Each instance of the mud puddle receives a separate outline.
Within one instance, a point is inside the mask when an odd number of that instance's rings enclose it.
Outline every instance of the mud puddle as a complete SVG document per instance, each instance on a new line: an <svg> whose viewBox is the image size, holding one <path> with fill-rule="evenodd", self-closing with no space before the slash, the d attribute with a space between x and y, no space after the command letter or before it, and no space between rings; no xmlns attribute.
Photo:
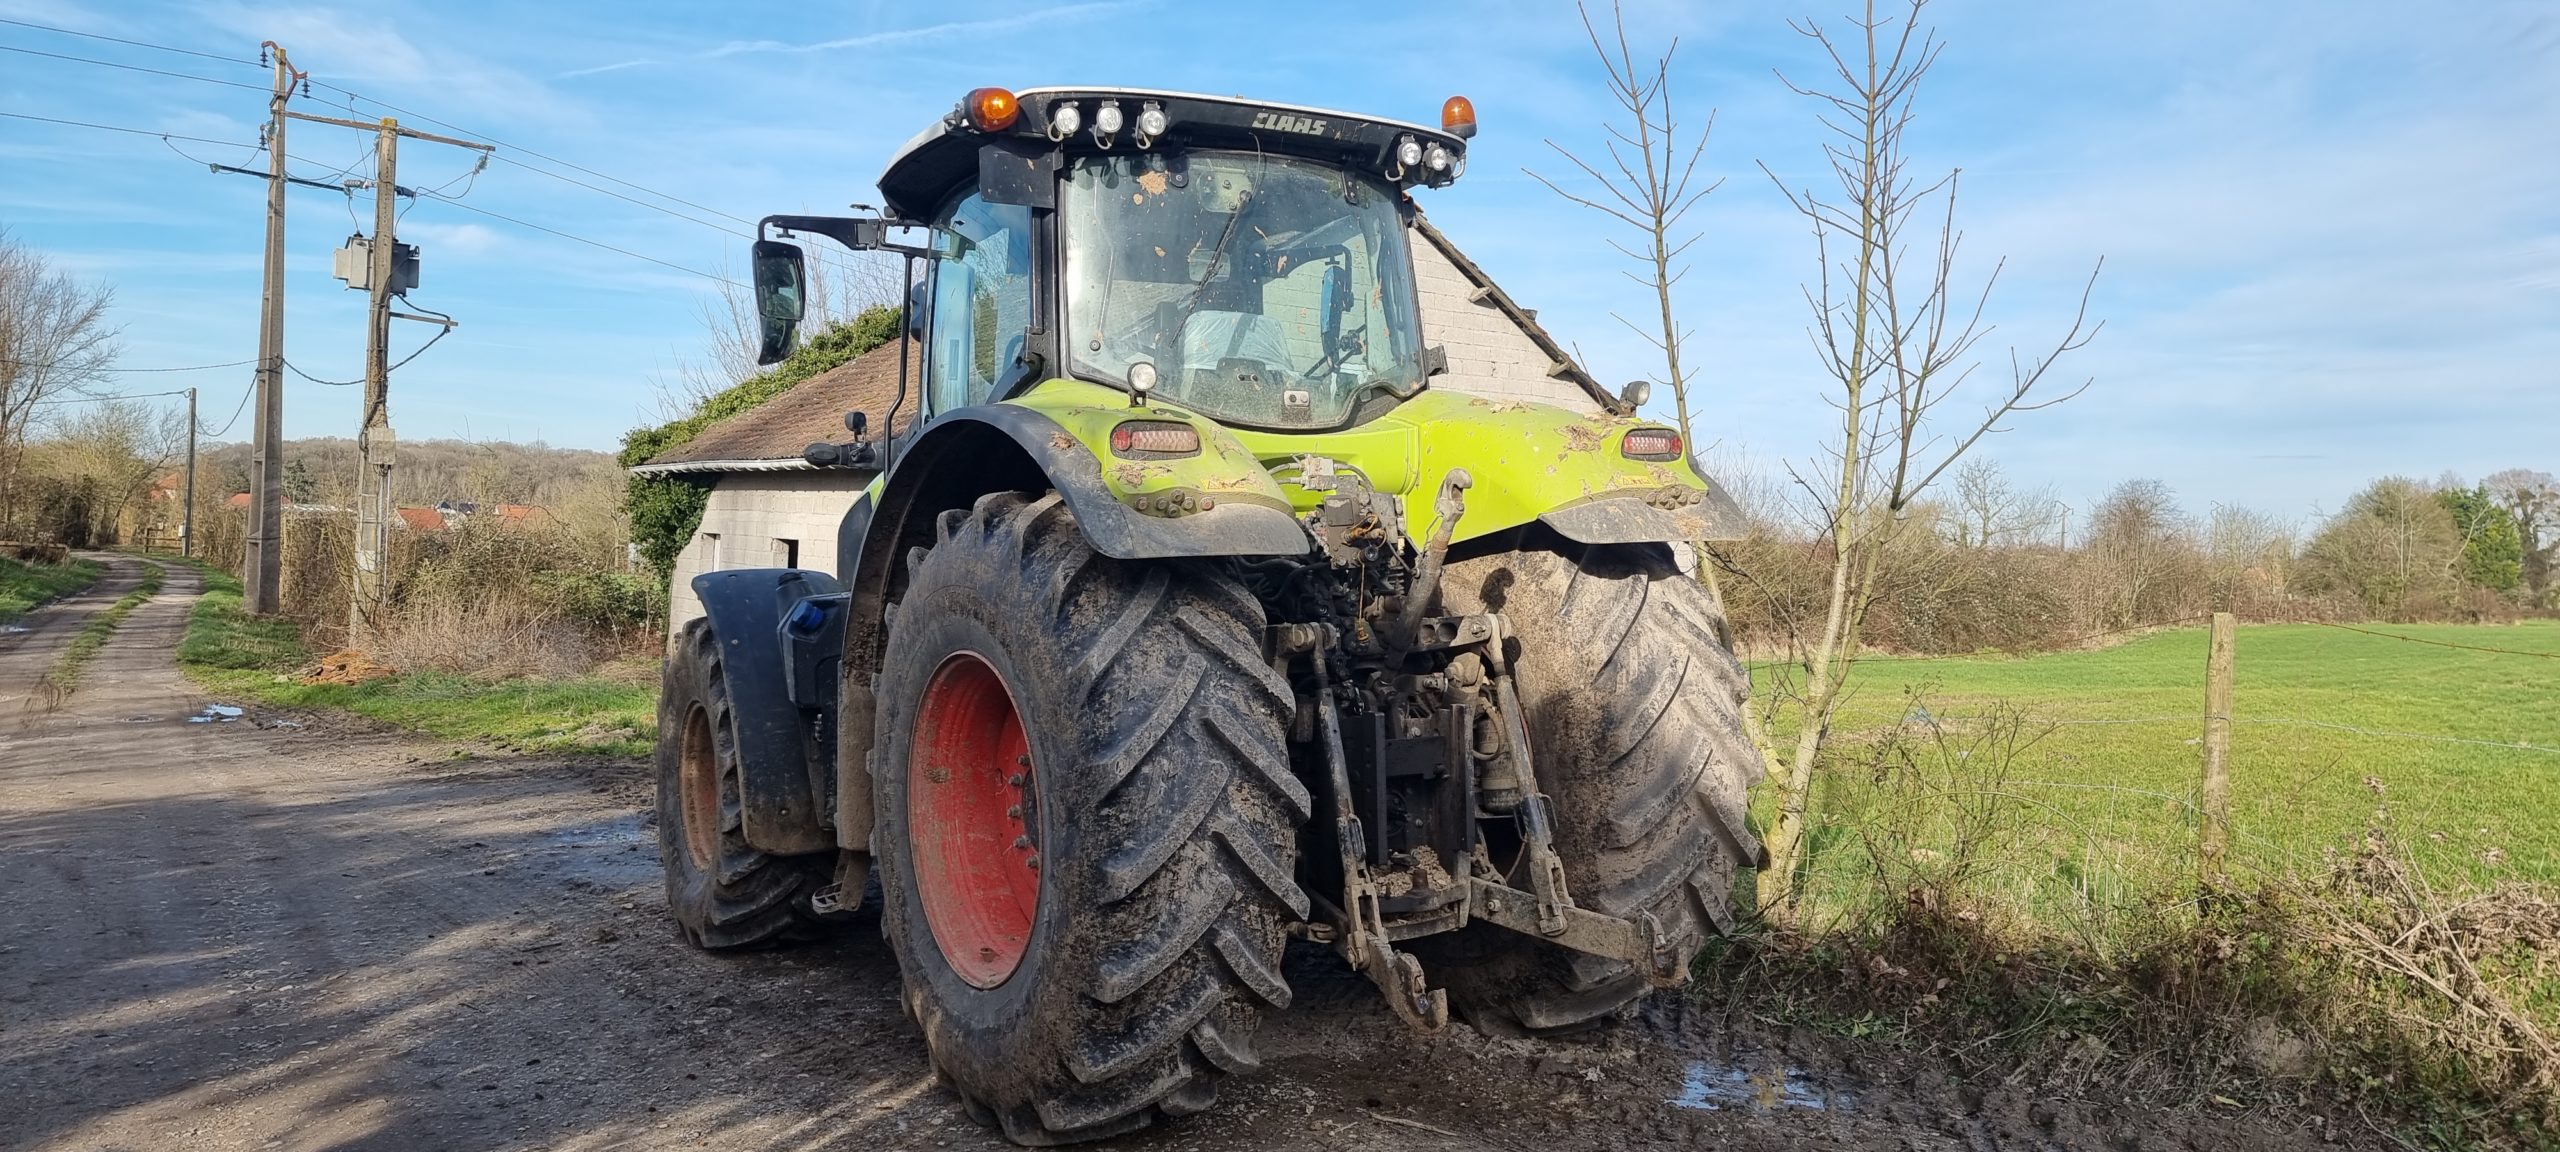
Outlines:
<svg viewBox="0 0 2560 1152"><path fill-rule="evenodd" d="M1764 1114L1783 1111L1838 1112L1856 1107L1854 1093L1780 1060L1741 1058L1732 1061L1694 1060L1683 1070L1681 1092L1668 1103L1683 1109Z"/></svg>

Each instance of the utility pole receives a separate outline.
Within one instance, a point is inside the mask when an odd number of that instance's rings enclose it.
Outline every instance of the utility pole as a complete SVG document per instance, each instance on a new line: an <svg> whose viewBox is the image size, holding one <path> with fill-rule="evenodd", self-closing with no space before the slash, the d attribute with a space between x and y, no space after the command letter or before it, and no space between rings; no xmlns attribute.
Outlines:
<svg viewBox="0 0 2560 1152"><path fill-rule="evenodd" d="M375 628L384 591L391 501L392 435L387 416L388 352L390 309L398 248L395 237L396 151L400 133L395 120L385 117L377 127L374 230L369 245L369 301L362 418L359 433L353 594L350 605L348 645L360 646Z"/></svg>
<svg viewBox="0 0 2560 1152"><path fill-rule="evenodd" d="M188 407L188 438L186 462L181 554L192 558L194 542L198 425L197 402L197 389L191 387L187 389Z"/></svg>
<svg viewBox="0 0 2560 1152"><path fill-rule="evenodd" d="M387 117L373 124L301 113L287 113L295 119L372 131L376 133L375 217L372 237L364 241L362 284L369 297L362 416L360 421L353 578L347 644L358 647L377 625L386 589L389 530L393 509L390 479L394 463L394 435L388 419L389 323L393 317L455 326L449 318L424 317L391 310L391 301L415 286L415 261L402 261L402 247L396 240L396 197L409 193L397 184L397 145L403 137L490 152L493 146L409 130ZM351 238L350 248L340 250L340 275L356 287Z"/></svg>
<svg viewBox="0 0 2560 1152"><path fill-rule="evenodd" d="M245 607L252 615L271 616L279 612L283 514L282 401L284 254L287 104L297 77L283 47L269 40L275 74L266 143L270 158L264 273L251 486L251 505L243 574Z"/></svg>

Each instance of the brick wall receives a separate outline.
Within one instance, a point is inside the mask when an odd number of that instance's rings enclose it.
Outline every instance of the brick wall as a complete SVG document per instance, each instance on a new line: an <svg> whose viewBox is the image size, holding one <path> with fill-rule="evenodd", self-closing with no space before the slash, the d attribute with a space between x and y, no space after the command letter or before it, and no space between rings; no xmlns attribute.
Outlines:
<svg viewBox="0 0 2560 1152"><path fill-rule="evenodd" d="M1412 241L1426 344L1440 344L1447 350L1449 373L1435 378L1431 386L1499 399L1538 401L1585 413L1600 411L1598 403L1570 380L1548 376L1552 361L1524 331L1494 305L1470 300L1476 288L1436 247L1418 235Z"/></svg>

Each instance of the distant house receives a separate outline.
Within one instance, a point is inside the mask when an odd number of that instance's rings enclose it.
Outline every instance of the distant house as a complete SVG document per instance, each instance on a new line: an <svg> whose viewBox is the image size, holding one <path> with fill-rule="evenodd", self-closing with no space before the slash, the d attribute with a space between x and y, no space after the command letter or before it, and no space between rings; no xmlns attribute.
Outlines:
<svg viewBox="0 0 2560 1152"><path fill-rule="evenodd" d="M395 509L397 519L395 527L414 532L425 533L442 532L446 527L445 517L438 509L430 507L400 507Z"/></svg>
<svg viewBox="0 0 2560 1152"><path fill-rule="evenodd" d="M818 469L804 462L800 452L811 442L848 440L842 420L851 409L865 411L879 437L895 395L899 344L894 340L830 371L814 376L766 403L717 423L631 470L639 474L679 474L707 478L713 483L701 525L673 567L669 620L674 631L702 612L689 584L700 573L722 569L782 566L834 570L839 522L874 474L868 470ZM1417 214L1411 233L1425 341L1445 348L1449 372L1433 378L1432 387L1508 400L1534 400L1584 412L1603 411L1613 399L1535 320L1437 229ZM910 386L891 435L904 430L917 410L919 389ZM910 385L921 371L921 355L910 345Z"/></svg>

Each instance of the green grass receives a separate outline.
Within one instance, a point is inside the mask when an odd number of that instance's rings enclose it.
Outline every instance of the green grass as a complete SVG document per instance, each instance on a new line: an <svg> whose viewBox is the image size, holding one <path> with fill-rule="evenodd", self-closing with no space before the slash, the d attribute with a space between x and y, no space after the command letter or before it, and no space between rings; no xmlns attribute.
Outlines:
<svg viewBox="0 0 2560 1152"><path fill-rule="evenodd" d="M9 558L0 558L0 625L11 622L43 603L77 592L93 583L103 571L103 566L94 560L76 559L61 565L30 564Z"/></svg>
<svg viewBox="0 0 2560 1152"><path fill-rule="evenodd" d="M2348 840L2387 802L2399 831L2413 842L2430 874L2448 883L2560 879L2560 659L2433 646L2316 625L2242 627L2236 638L2232 810L2235 868L2299 865ZM1861 663L1838 725L1847 747L1907 714L1914 692L1933 717L1958 732L2001 703L2055 726L2018 758L1997 788L2016 799L2033 848L2052 856L2055 875L2155 879L2193 868L2206 633L2190 628L2150 635L2110 649L2015 658L1871 659ZM2423 640L2560 656L2560 620L2508 626L2376 626L2374 630ZM1858 770L1835 766L1817 789L1816 807L1855 814L1872 790ZM1845 886L1851 821L1834 824L1831 859L1814 865Z"/></svg>
<svg viewBox="0 0 2560 1152"><path fill-rule="evenodd" d="M210 689L285 708L345 710L406 729L448 739L485 742L510 751L573 752L626 757L647 756L655 739L655 686L599 679L480 681L448 675L416 673L354 685L303 683L299 672L313 661L290 620L252 618L245 612L238 578L201 567L207 588L192 613L177 657L183 670Z"/></svg>
<svg viewBox="0 0 2560 1152"><path fill-rule="evenodd" d="M147 564L144 577L138 585L108 608L89 619L60 654L44 678L44 684L57 701L75 689L85 667L127 617L161 590L165 573L159 565Z"/></svg>

